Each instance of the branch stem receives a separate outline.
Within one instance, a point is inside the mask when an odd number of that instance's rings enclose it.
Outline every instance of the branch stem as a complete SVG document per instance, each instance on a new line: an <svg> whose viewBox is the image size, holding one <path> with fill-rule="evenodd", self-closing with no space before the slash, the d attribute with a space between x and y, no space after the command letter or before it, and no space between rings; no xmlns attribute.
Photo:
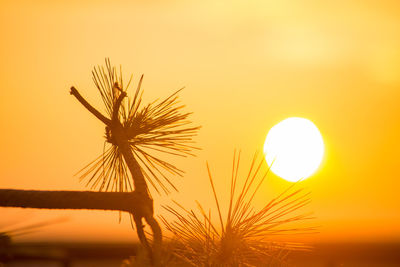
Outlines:
<svg viewBox="0 0 400 267"><path fill-rule="evenodd" d="M107 118L103 115L85 100L80 94L76 88L72 86L70 90L70 94L76 97L77 100L90 112L101 121L108 126L112 125L111 124L111 120Z"/></svg>
<svg viewBox="0 0 400 267"><path fill-rule="evenodd" d="M0 189L0 206L5 207L37 208L40 209L80 209L103 210L114 210L130 212L134 214L143 214L143 210L148 205L143 198L143 197L135 192L103 192L81 191L54 191L32 190Z"/></svg>

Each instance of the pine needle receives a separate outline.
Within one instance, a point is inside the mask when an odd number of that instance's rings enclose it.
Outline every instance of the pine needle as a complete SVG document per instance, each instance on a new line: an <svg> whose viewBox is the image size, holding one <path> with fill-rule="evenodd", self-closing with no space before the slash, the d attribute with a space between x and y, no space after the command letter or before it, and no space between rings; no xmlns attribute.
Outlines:
<svg viewBox="0 0 400 267"><path fill-rule="evenodd" d="M310 250L309 246L301 243L291 242L274 242L273 237L277 235L288 234L315 233L315 227L296 226L296 223L312 219L311 213L298 213L298 211L309 203L309 193L304 193L302 189L296 189L295 184L257 211L253 206L254 198L268 174L269 169L261 173L262 166L266 160L258 158L257 153L253 159L248 174L240 186L239 182L238 173L240 158L240 154L235 151L232 170L229 202L227 203L228 209L224 222L210 169L207 164L209 178L217 209L219 221L219 227L211 221L211 211L206 212L199 202L197 211L187 209L175 202L177 208L170 206L163 207L176 218L171 222L160 216L167 230L173 235L172 250L174 256L191 266L285 266L287 262L287 255L294 250Z"/></svg>
<svg viewBox="0 0 400 267"><path fill-rule="evenodd" d="M142 74L132 98L125 97L122 102L117 115L127 137L132 151L147 181L158 193L163 192L167 194L172 190L177 190L170 179L171 175L183 176L183 171L174 165L163 159L163 155L167 156L171 155L183 157L194 155L192 151L198 149L193 144L192 138L198 134L199 126L191 126L191 122L188 118L192 114L183 111L184 106L179 103L178 94L182 89L175 92L163 100L158 100L143 106L142 96L143 92L142 88L143 78ZM86 180L88 186L104 191L117 191L121 192L133 190L133 181L123 157L117 146L113 141L111 132L106 126L106 145L103 153L92 162L78 172L82 180ZM96 66L92 72L94 83L98 90L103 101L108 117L112 118L118 97L123 92L127 92L132 81L132 75L127 85L123 87L122 67L118 71L111 64L110 60L106 59L105 66Z"/></svg>

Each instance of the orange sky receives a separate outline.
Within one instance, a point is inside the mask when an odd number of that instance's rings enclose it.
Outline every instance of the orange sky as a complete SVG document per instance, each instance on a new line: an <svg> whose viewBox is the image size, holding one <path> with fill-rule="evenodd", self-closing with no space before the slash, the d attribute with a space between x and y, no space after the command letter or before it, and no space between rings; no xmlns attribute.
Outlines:
<svg viewBox="0 0 400 267"><path fill-rule="evenodd" d="M205 161L210 162L219 191L226 191L226 181L229 177L234 147L243 151L243 166L247 165L256 149L261 151L266 134L273 125L290 116L304 117L313 121L322 133L326 146L324 163L315 175L301 184L312 192L313 203L307 209L315 212L321 233L310 238L316 241L371 240L398 240L400 235L399 175L400 125L400 4L396 1L342 1L328 4L317 1L176 1L99 1L70 1L0 2L0 120L2 127L0 133L0 188L85 190L73 174L102 152L104 127L69 94L69 87L74 84L90 102L99 107L103 105L91 80L91 70L94 65L103 64L105 57L110 57L115 64L122 64L126 75L133 73L137 81L140 74L144 73L145 100L162 97L183 86L182 100L193 113L192 121L203 126L196 141L202 149L197 158L177 159L173 162L187 170L184 180L174 179L182 192L156 199L156 206L173 198L182 201L188 207L195 207L194 199L207 201L209 189ZM118 225L117 213L78 211L47 211L1 208L0 227L19 222L32 222L66 215L70 217L70 222L48 227L35 234L24 236L18 240L77 240L126 241L136 239L127 219ZM272 174L262 190L266 201L290 184Z"/></svg>

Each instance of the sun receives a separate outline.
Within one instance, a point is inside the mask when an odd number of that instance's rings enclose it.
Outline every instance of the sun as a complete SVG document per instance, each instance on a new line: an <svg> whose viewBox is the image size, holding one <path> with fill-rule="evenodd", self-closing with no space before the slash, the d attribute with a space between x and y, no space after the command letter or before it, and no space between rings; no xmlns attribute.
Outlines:
<svg viewBox="0 0 400 267"><path fill-rule="evenodd" d="M312 121L304 118L292 117L280 122L271 128L267 135L264 145L264 151L266 160L272 172L288 181L293 182L310 177L319 167L323 158L324 152L324 145L321 133Z"/></svg>

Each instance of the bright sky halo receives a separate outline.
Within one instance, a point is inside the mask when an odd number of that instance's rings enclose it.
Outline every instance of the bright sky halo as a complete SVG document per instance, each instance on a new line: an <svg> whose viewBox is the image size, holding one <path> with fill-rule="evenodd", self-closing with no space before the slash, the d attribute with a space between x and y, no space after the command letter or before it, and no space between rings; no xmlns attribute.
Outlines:
<svg viewBox="0 0 400 267"><path fill-rule="evenodd" d="M322 161L324 153L324 145L321 133L312 121L304 118L291 117L280 122L271 128L268 133L264 145L264 152L266 160L271 169L271 171L280 177L288 181L293 182L310 177L318 168Z"/></svg>

